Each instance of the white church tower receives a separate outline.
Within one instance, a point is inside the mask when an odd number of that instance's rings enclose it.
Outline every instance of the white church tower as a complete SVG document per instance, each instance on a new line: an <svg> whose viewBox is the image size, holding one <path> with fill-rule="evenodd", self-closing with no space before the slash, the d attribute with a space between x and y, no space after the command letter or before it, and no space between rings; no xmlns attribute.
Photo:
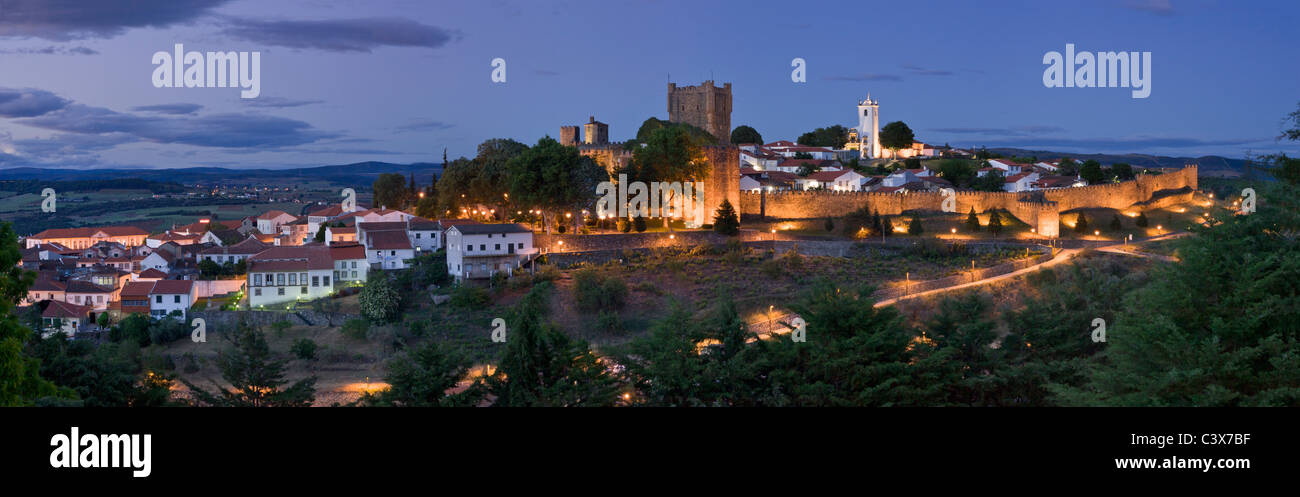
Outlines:
<svg viewBox="0 0 1300 497"><path fill-rule="evenodd" d="M869 93L866 100L860 100L858 104L859 129L859 149L861 158L868 159L882 157L881 148L879 141L879 108L878 101L872 100Z"/></svg>

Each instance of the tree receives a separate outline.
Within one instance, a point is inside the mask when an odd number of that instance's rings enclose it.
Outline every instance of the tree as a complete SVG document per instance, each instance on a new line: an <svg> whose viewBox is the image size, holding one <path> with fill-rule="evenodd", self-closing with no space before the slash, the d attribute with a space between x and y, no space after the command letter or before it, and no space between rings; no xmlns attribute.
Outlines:
<svg viewBox="0 0 1300 497"><path fill-rule="evenodd" d="M828 217L825 221L824 226L824 230L828 232L834 232L834 222L833 218Z"/></svg>
<svg viewBox="0 0 1300 497"><path fill-rule="evenodd" d="M978 177L972 180L970 185L972 189L979 191L996 192L1005 191L1005 177L1000 170L995 169L987 172L984 176Z"/></svg>
<svg viewBox="0 0 1300 497"><path fill-rule="evenodd" d="M1084 213L1080 212L1077 216L1075 225L1073 230L1077 233L1086 233L1089 229L1089 225L1088 220Z"/></svg>
<svg viewBox="0 0 1300 497"><path fill-rule="evenodd" d="M1114 214L1109 226L1109 230L1113 232L1118 232L1123 229L1122 222L1118 214Z"/></svg>
<svg viewBox="0 0 1300 497"><path fill-rule="evenodd" d="M714 231L721 234L729 236L735 236L739 234L740 223L736 211L728 200L724 199L715 213L713 221Z"/></svg>
<svg viewBox="0 0 1300 497"><path fill-rule="evenodd" d="M393 322L398 319L402 302L400 293L391 280L386 275L379 273L368 279L358 298L361 314L369 320L379 323Z"/></svg>
<svg viewBox="0 0 1300 497"><path fill-rule="evenodd" d="M889 218L886 216L881 218L881 227L879 231L882 235L887 236L892 236L894 231L892 223Z"/></svg>
<svg viewBox="0 0 1300 497"><path fill-rule="evenodd" d="M1279 138L1284 138L1288 140L1295 141L1300 140L1300 104L1297 104L1297 110L1289 114L1284 118L1283 123L1284 126L1290 126L1290 129L1284 129Z"/></svg>
<svg viewBox="0 0 1300 497"><path fill-rule="evenodd" d="M30 338L32 331L21 323L16 312L16 305L26 298L27 289L34 281L34 274L20 268L21 256L17 236L10 222L0 222L0 407L45 404L64 404L76 398L76 393L71 389L59 386L41 376L40 359L25 354L23 345Z"/></svg>
<svg viewBox="0 0 1300 497"><path fill-rule="evenodd" d="M764 143L760 134L753 128L747 125L741 125L734 129L731 134L730 139L731 143L736 144L745 144L749 143L762 144Z"/></svg>
<svg viewBox="0 0 1300 497"><path fill-rule="evenodd" d="M271 352L263 334L242 321L232 336L233 348L218 353L217 364L223 379L233 387L228 389L213 382L214 392L209 392L186 380L180 380L193 391L195 403L201 405L228 407L308 407L314 400L315 376L296 381L291 384L284 378L286 362Z"/></svg>
<svg viewBox="0 0 1300 497"><path fill-rule="evenodd" d="M910 222L907 230L909 235L916 236L921 235L924 231L923 227L920 221L919 217L913 216Z"/></svg>
<svg viewBox="0 0 1300 497"><path fill-rule="evenodd" d="M373 201L376 207L384 207L394 209L400 209L404 207L409 196L407 189L406 179L402 177L399 173L381 173L372 185L373 192Z"/></svg>
<svg viewBox="0 0 1300 497"><path fill-rule="evenodd" d="M498 369L488 380L488 389L496 398L494 406L552 406L556 407L609 406L616 401L617 383L606 367L590 350L585 342L571 339L556 327L544 319L552 287L549 282L542 282L534 287L516 306L507 319L507 344Z"/></svg>
<svg viewBox="0 0 1300 497"><path fill-rule="evenodd" d="M644 232L647 228L645 217L639 214L633 218L632 229L639 233Z"/></svg>
<svg viewBox="0 0 1300 497"><path fill-rule="evenodd" d="M1135 225L1138 227L1145 228L1149 226L1149 221L1144 212L1139 212L1139 213L1135 220Z"/></svg>
<svg viewBox="0 0 1300 497"><path fill-rule="evenodd" d="M973 232L980 232L981 226L978 218L973 207L971 207L970 211L967 217L965 224L968 231Z"/></svg>
<svg viewBox="0 0 1300 497"><path fill-rule="evenodd" d="M990 233L992 233L995 237L999 235L1003 228L1003 222L1000 214L998 210L995 209L990 212L988 225Z"/></svg>
<svg viewBox="0 0 1300 497"><path fill-rule="evenodd" d="M802 135L797 139L797 143L801 145L819 147L828 147L834 149L842 149L848 140L849 134L849 129L841 125L834 125L817 129Z"/></svg>
<svg viewBox="0 0 1300 497"><path fill-rule="evenodd" d="M915 140L914 132L902 121L894 121L884 126L880 132L880 145L896 153L897 150L911 147Z"/></svg>
<svg viewBox="0 0 1300 497"><path fill-rule="evenodd" d="M955 186L967 186L976 178L977 170L967 161L956 159L945 159L938 161L937 169L940 177L950 182Z"/></svg>
<svg viewBox="0 0 1300 497"><path fill-rule="evenodd" d="M1109 175L1121 181L1131 180L1135 178L1135 174L1131 165L1124 163L1117 163L1110 166L1109 171Z"/></svg>
<svg viewBox="0 0 1300 497"><path fill-rule="evenodd" d="M1076 176L1079 171L1079 164L1070 158L1063 158L1059 161L1058 168L1058 174L1065 176Z"/></svg>
<svg viewBox="0 0 1300 497"><path fill-rule="evenodd" d="M1096 356L1087 369L1088 383L1082 387L1061 389L1064 404L1089 405L1150 406L1293 406L1300 403L1296 380L1300 362L1295 341L1300 314L1300 298L1294 290L1295 268L1300 267L1300 246L1294 240L1300 228L1300 190L1289 184L1255 183L1260 199L1256 212L1246 216L1225 214L1209 227L1192 225L1192 236L1181 242L1180 263L1158 266L1149 284L1137 290L1107 328L1106 354Z"/></svg>
<svg viewBox="0 0 1300 497"><path fill-rule="evenodd" d="M318 348L317 344L313 340L306 338L300 338L295 341L291 347L291 351L299 360L315 360Z"/></svg>
<svg viewBox="0 0 1300 497"><path fill-rule="evenodd" d="M476 381L468 388L455 393L451 393L466 376L473 364L465 355L438 342L430 341L418 347L410 349L388 362L388 372L383 379L389 386L381 391L365 393L357 403L364 406L412 407L467 407L476 405L483 397L482 385Z"/></svg>
<svg viewBox="0 0 1300 497"><path fill-rule="evenodd" d="M318 243L325 243L326 233L327 229L329 226L328 222L322 222L319 226L317 231L314 236L314 241Z"/></svg>
<svg viewBox="0 0 1300 497"><path fill-rule="evenodd" d="M512 201L530 207L540 208L543 212L543 225L549 229L548 216L564 220L559 211L578 211L593 207L597 184L608 179L608 173L590 157L580 155L576 147L566 147L550 137L544 137L534 145L508 161L506 167ZM572 218L575 230L581 216L574 214Z"/></svg>
<svg viewBox="0 0 1300 497"><path fill-rule="evenodd" d="M1090 159L1084 162L1079 171L1079 176L1090 184L1098 184L1104 181L1104 176L1099 162Z"/></svg>

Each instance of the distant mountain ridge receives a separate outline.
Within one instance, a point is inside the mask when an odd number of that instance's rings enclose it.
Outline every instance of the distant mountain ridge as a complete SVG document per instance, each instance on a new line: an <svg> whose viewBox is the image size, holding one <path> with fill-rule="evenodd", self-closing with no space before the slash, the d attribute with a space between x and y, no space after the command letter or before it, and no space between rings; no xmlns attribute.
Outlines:
<svg viewBox="0 0 1300 497"><path fill-rule="evenodd" d="M1198 175L1205 176L1235 177L1244 174L1247 162L1243 159L1231 159L1213 155L1194 158L1161 156L1145 154L1087 154L1069 153L1013 148L989 148L988 151L1010 157L1028 157L1035 156L1040 160L1051 160L1067 157L1080 162L1091 159L1106 165L1117 163L1127 163L1136 167L1154 168L1158 167L1173 168L1195 163L1198 167Z"/></svg>
<svg viewBox="0 0 1300 497"><path fill-rule="evenodd" d="M437 173L440 177L444 164L422 162L407 164L367 161L350 164L281 169L238 169L218 167L203 167L160 169L130 169L124 168L102 169L69 169L24 167L7 169L0 169L0 180L25 179L56 180L71 180L137 178L148 180L177 182L185 184L206 183L238 184L265 181L323 180L343 184L369 186L379 174L386 173L415 174L419 183L427 184L430 180L429 174Z"/></svg>

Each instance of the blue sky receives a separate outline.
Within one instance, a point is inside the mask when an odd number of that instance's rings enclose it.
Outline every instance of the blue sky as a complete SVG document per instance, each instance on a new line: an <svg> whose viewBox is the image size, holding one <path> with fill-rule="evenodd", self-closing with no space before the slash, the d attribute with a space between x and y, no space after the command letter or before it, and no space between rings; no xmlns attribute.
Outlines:
<svg viewBox="0 0 1300 497"><path fill-rule="evenodd" d="M289 167L381 160L393 162L440 161L444 146L452 157L472 154L477 143L504 136L527 143L593 116L610 125L611 140L628 139L647 116L666 118L666 82L690 85L709 79L733 83L733 126L749 124L771 142L829 124L855 125L855 103L869 92L881 102L882 122L905 120L921 141L958 146L1007 146L1065 151L1232 157L1280 151L1300 155L1296 144L1275 142L1283 117L1300 103L1300 67L1293 63L1297 43L1289 20L1300 17L1296 2L1105 0L1094 2L902 2L524 1L380 1L16 0L0 14L0 167ZM193 51L261 51L261 96L245 100L232 88L154 88L152 55L178 43ZM1122 88L1046 88L1042 83L1044 52L1063 51L1069 42L1082 51L1151 51L1151 96L1140 100ZM806 83L791 82L791 60L799 56L808 62ZM491 82L491 59L506 59L506 83Z"/></svg>

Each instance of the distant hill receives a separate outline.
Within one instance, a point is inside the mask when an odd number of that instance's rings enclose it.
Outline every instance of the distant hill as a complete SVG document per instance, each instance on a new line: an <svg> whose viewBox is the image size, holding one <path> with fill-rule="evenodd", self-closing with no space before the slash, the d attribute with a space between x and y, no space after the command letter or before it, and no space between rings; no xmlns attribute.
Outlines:
<svg viewBox="0 0 1300 497"><path fill-rule="evenodd" d="M989 148L988 151L1010 157L1036 157L1040 160L1051 160L1067 157L1080 162L1091 159L1106 165L1117 163L1127 163L1136 167L1154 168L1159 167L1180 167L1190 164L1198 165L1198 176L1235 177L1243 175L1245 171L1246 161L1242 159L1230 159L1218 156L1206 156L1194 158L1158 156L1143 154L1083 154L1009 148Z"/></svg>
<svg viewBox="0 0 1300 497"><path fill-rule="evenodd" d="M286 169L242 169L215 167L205 167L162 169L92 169L22 168L0 169L0 180L73 180L138 178L146 180L187 184L262 184L321 180L346 185L358 185L367 187L382 173L415 174L418 183L427 184L430 180L430 174L436 173L441 176L443 165L436 163L423 163L401 164L373 161L350 164Z"/></svg>

